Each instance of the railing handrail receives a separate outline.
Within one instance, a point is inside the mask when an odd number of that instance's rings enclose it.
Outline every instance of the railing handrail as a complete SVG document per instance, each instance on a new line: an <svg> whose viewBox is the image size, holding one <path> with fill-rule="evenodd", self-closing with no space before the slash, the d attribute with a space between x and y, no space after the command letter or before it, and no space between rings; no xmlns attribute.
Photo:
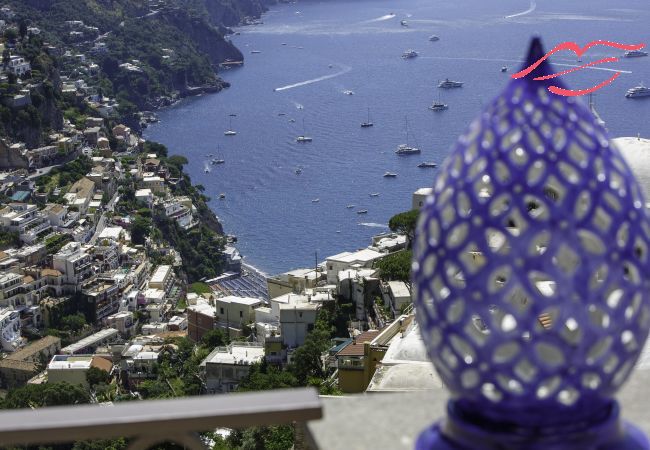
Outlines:
<svg viewBox="0 0 650 450"><path fill-rule="evenodd" d="M213 430L218 427L237 428L265 425L287 424L318 419L322 417L321 403L315 388L298 388L272 391L201 396L167 400L155 400L118 403L111 406L90 405L51 407L32 410L11 410L0 412L0 446L12 445L66 442L93 439L105 439L118 437L159 440L163 437L183 436L196 432Z"/></svg>

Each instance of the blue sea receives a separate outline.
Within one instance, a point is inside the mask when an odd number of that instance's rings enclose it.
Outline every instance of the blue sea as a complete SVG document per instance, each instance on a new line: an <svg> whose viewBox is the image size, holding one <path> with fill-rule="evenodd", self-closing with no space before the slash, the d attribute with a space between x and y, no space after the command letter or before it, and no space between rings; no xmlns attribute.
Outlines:
<svg viewBox="0 0 650 450"><path fill-rule="evenodd" d="M567 40L583 45L597 39L628 43L650 43L650 7L647 0L600 0L568 2L564 0L404 0L399 2L380 0L297 2L275 6L262 18L262 25L244 27L231 39L245 55L245 66L220 73L232 86L221 93L188 99L159 113L161 122L147 129L144 137L167 144L171 154L182 154L189 159L188 171L194 183L204 185L212 207L228 232L238 236L238 247L247 262L271 274L313 265L315 251L320 259L332 254L368 246L370 237L385 230L392 214L410 209L412 192L430 184L436 170L416 167L422 161L442 162L473 117L505 87L511 73L518 71L532 35L540 35L548 49ZM633 100L624 98L626 90L643 82L650 86L650 58L625 58L602 67L623 71L617 80L595 94L595 105L612 136L650 136L650 98ZM612 76L612 71L584 70L563 77L570 88L588 88ZM408 120L409 143L421 147L421 155L397 157L393 150L405 141ZM584 62L623 54L618 50L598 47L583 57ZM553 60L561 70L577 64L577 58L565 52ZM465 82L461 89L440 90L435 86L445 78ZM427 108L437 98L450 106L445 112L433 112ZM415 49L420 56L405 61L400 56L407 49ZM294 139L304 133L314 139L312 143L298 144ZM360 123L367 119L368 107L374 127L360 129ZM210 167L208 153L227 162ZM223 136L231 121L237 136ZM397 178L383 178L385 171L396 172ZM441 39L435 43L427 40L433 33ZM363 216L355 212L363 208L369 212Z"/></svg>

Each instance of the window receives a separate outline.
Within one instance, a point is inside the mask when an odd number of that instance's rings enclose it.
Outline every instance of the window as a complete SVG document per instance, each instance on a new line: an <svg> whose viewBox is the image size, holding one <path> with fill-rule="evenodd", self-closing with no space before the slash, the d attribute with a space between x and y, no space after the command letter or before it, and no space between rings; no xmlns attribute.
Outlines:
<svg viewBox="0 0 650 450"><path fill-rule="evenodd" d="M224 315L222 314L224 314L224 309L222 306L220 309L220 314Z"/></svg>
<svg viewBox="0 0 650 450"><path fill-rule="evenodd" d="M239 314L240 318L243 318L243 311L240 311Z"/></svg>

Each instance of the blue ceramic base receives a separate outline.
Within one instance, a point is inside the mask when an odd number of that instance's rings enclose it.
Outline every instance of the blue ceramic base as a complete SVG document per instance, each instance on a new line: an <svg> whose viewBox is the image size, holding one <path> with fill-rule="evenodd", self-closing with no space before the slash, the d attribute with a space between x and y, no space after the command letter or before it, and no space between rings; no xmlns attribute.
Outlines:
<svg viewBox="0 0 650 450"><path fill-rule="evenodd" d="M618 404L614 403L608 417L600 423L587 425L581 430L572 429L569 433L558 429L549 429L521 430L521 433L505 433L493 429L483 428L479 425L465 422L458 416L453 417L453 401L448 408L449 416L426 429L419 436L415 446L415 450L576 450L650 450L650 443L644 433L633 424L620 420Z"/></svg>

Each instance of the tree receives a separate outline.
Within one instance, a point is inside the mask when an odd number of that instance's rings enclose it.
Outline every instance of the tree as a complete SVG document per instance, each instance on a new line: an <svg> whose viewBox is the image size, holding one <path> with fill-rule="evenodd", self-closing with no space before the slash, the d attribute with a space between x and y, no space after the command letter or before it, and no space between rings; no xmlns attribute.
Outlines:
<svg viewBox="0 0 650 450"><path fill-rule="evenodd" d="M87 323L84 315L80 313L75 314L66 316L62 318L61 323L64 329L69 330L75 333L79 331L85 327Z"/></svg>
<svg viewBox="0 0 650 450"><path fill-rule="evenodd" d="M248 374L239 384L238 391L260 391L295 387L299 385L298 381L292 373L281 370L273 366L269 366L264 359L262 362L251 365Z"/></svg>
<svg viewBox="0 0 650 450"><path fill-rule="evenodd" d="M133 244L144 244L147 237L150 231L152 223L150 219L136 214L131 231L131 236Z"/></svg>
<svg viewBox="0 0 650 450"><path fill-rule="evenodd" d="M19 34L21 38L21 39L25 39L26 35L27 35L28 29L27 24L25 20L21 20L19 24Z"/></svg>
<svg viewBox="0 0 650 450"><path fill-rule="evenodd" d="M411 274L412 252L409 250L405 250L388 255L380 260L377 264L381 279L387 281L401 281L410 284Z"/></svg>
<svg viewBox="0 0 650 450"><path fill-rule="evenodd" d="M420 211L415 209L394 215L389 221L389 228L394 232L405 234L407 238L408 247L410 248L414 235L415 228Z"/></svg>
<svg viewBox="0 0 650 450"><path fill-rule="evenodd" d="M108 372L97 367L90 367L86 373L86 379L90 387L93 388L100 384L107 384L110 376Z"/></svg>
<svg viewBox="0 0 650 450"><path fill-rule="evenodd" d="M176 167L180 170L181 170L184 165L188 164L188 159L183 156L177 155L173 155L168 158L167 159L167 163Z"/></svg>
<svg viewBox="0 0 650 450"><path fill-rule="evenodd" d="M210 349L214 349L215 347L222 346L226 344L226 337L223 331L219 329L215 329L207 332L203 335L201 342L202 344Z"/></svg>
<svg viewBox="0 0 650 450"><path fill-rule="evenodd" d="M82 404L90 403L89 393L79 385L62 382L61 383L31 384L9 390L6 397L1 405L3 409L17 409L39 407Z"/></svg>

